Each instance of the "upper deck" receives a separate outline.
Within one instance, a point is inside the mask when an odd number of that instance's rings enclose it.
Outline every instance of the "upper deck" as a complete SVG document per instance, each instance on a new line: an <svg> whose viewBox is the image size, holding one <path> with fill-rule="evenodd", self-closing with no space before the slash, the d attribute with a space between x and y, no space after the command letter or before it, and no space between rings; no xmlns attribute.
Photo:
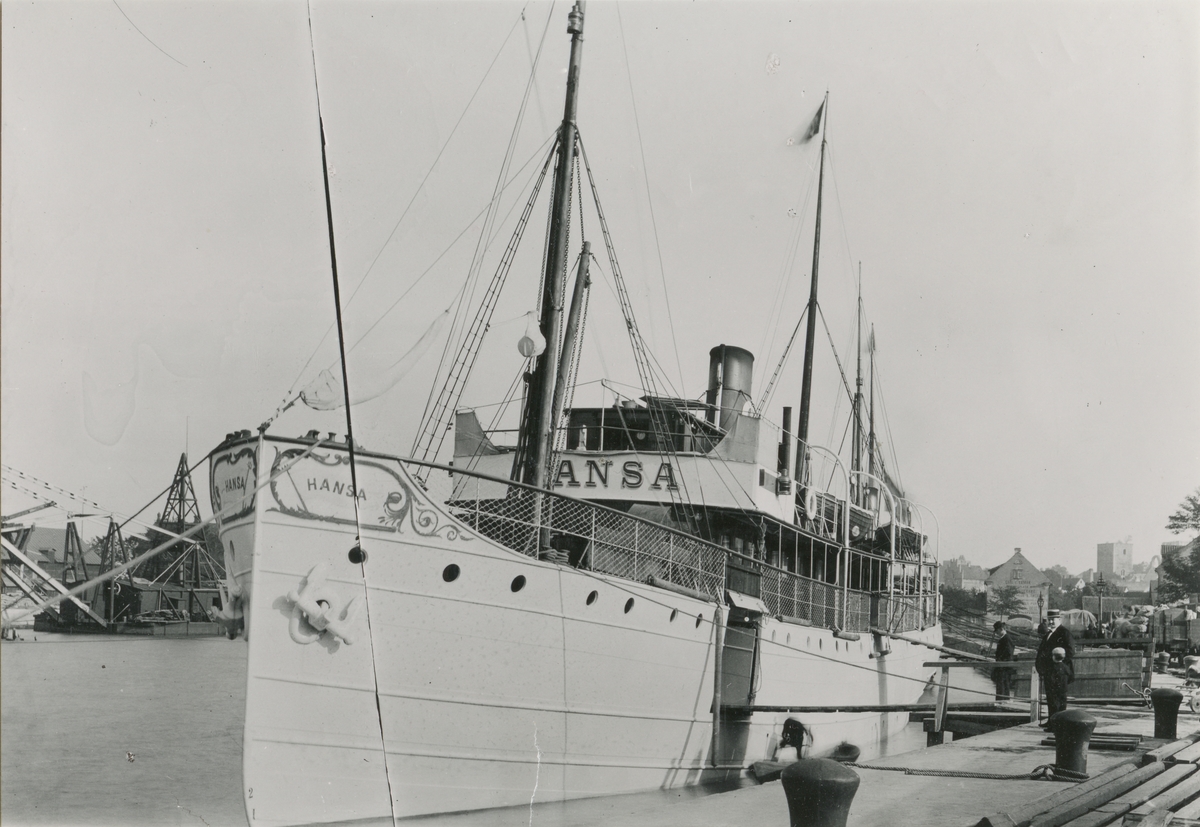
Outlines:
<svg viewBox="0 0 1200 827"><path fill-rule="evenodd" d="M358 488L351 487L346 443L267 436L261 442L247 432L238 432L210 454L214 512L250 491L263 499L257 507L303 519L354 526L356 517L351 496L359 502L358 526L365 540L374 532L395 532L399 515L426 503L469 529L513 551L640 582L687 591L695 596L722 602L728 590L761 599L772 615L849 631L886 625L896 631L922 628L936 622L936 562L916 558L907 562L852 548L775 521L759 522L754 543L716 542L633 513L562 493L545 491L471 470L428 463L355 449Z"/></svg>

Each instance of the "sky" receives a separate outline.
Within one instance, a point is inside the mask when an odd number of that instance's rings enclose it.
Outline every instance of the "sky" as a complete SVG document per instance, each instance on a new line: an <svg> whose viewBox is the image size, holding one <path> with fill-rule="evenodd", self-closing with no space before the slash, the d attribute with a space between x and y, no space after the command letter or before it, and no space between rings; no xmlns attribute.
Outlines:
<svg viewBox="0 0 1200 827"><path fill-rule="evenodd" d="M587 7L578 124L639 326L666 379L659 391L696 398L704 391L709 348L724 342L754 351L758 399L808 296L820 141L799 141L826 93L829 98L812 441L842 445L848 406L829 341L854 383L856 279L877 340L878 420L906 493L933 511L941 554L994 567L1019 547L1034 565L1094 568L1096 544L1132 538L1135 563L1157 555L1168 515L1200 484L1200 122L1200 7L1193 3L1069 2L592 2ZM166 488L183 451L195 463L230 431L255 428L337 357L321 154L323 127L352 387L372 387L401 361L403 380L352 409L356 440L371 450L409 453L462 295L478 303L502 255L560 114L569 47L565 3L83 2L4 3L0 204L0 454L10 467L128 516ZM536 302L548 184L532 216L462 401L488 421L523 366L515 345ZM614 394L597 382L638 384L590 194L573 227L573 258L583 231L597 255L576 402L611 404ZM272 433L346 432L344 414L293 407L272 423ZM763 415L799 405L802 336ZM479 242L509 147L512 151L494 222ZM21 491L3 488L5 515L35 503ZM207 515L203 464L194 479ZM470 279L477 246L487 250Z"/></svg>

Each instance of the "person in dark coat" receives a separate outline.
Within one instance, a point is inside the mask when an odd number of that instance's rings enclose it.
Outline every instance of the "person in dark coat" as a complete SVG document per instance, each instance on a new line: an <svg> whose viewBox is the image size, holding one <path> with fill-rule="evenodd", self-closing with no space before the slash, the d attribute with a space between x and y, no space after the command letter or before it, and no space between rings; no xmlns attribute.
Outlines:
<svg viewBox="0 0 1200 827"><path fill-rule="evenodd" d="M1035 667L1045 687L1048 710L1050 716L1066 709L1066 687L1074 679L1073 662L1074 648L1073 639L1069 629L1061 625L1061 612L1055 608L1047 611L1047 622L1049 633L1039 646L1035 662ZM1053 653L1057 649L1062 649L1062 658L1056 660Z"/></svg>
<svg viewBox="0 0 1200 827"><path fill-rule="evenodd" d="M995 649L995 662L1001 663L1014 661L1015 647L1008 633L1006 624L1002 621L996 621L994 625ZM996 690L995 697L997 701L1008 700L1012 694L1012 687L1014 676L1012 667L1004 666L998 666L993 669L992 675Z"/></svg>
<svg viewBox="0 0 1200 827"><path fill-rule="evenodd" d="M1071 679L1070 669L1064 661L1065 657L1065 650L1061 647L1055 647L1051 653L1052 660L1051 665L1046 674L1046 693L1049 717L1053 717L1058 712L1066 710L1066 701L1067 687Z"/></svg>

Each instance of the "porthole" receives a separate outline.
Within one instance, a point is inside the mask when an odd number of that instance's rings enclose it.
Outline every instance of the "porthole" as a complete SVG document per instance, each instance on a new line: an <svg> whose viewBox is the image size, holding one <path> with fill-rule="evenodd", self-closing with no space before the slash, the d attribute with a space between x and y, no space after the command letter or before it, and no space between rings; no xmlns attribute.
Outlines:
<svg viewBox="0 0 1200 827"><path fill-rule="evenodd" d="M703 618L703 614L698 614L696 618L695 624L696 628L699 628L702 622Z"/></svg>
<svg viewBox="0 0 1200 827"><path fill-rule="evenodd" d="M512 592L518 592L523 589L526 583L526 579L524 575L519 575L513 579L510 587Z"/></svg>
<svg viewBox="0 0 1200 827"><path fill-rule="evenodd" d="M674 622L678 614L678 609L672 609L669 619L669 622Z"/></svg>
<svg viewBox="0 0 1200 827"><path fill-rule="evenodd" d="M790 644L790 634L789 632L786 636L786 643L789 644Z"/></svg>
<svg viewBox="0 0 1200 827"><path fill-rule="evenodd" d="M806 647L810 647L811 645L811 637L809 636L810 637L806 637Z"/></svg>
<svg viewBox="0 0 1200 827"><path fill-rule="evenodd" d="M629 613L632 609L634 605L634 598L630 597L626 602L624 606L624 612Z"/></svg>
<svg viewBox="0 0 1200 827"><path fill-rule="evenodd" d="M773 643L776 639L776 631L772 630L771 635L771 640Z"/></svg>
<svg viewBox="0 0 1200 827"><path fill-rule="evenodd" d="M348 558L351 563L356 565L364 563L367 558L365 551L360 546L356 545L348 552Z"/></svg>
<svg viewBox="0 0 1200 827"><path fill-rule="evenodd" d="M840 651L840 643L836 641L835 642L835 649L836 651Z"/></svg>
<svg viewBox="0 0 1200 827"><path fill-rule="evenodd" d="M598 599L598 593L595 589L588 594L586 600L586 604L590 606Z"/></svg>
<svg viewBox="0 0 1200 827"><path fill-rule="evenodd" d="M819 649L823 649L823 640L821 639L819 639Z"/></svg>
<svg viewBox="0 0 1200 827"><path fill-rule="evenodd" d="M460 567L455 564L450 564L443 569L442 577L445 582L452 582L457 579L460 573Z"/></svg>

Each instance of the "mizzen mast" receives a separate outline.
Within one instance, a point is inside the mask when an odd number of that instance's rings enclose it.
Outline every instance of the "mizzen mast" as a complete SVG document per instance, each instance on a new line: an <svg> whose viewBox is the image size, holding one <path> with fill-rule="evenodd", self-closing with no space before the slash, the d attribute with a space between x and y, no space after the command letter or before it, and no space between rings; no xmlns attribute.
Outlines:
<svg viewBox="0 0 1200 827"><path fill-rule="evenodd" d="M576 117L583 39L584 1L578 0L569 16L568 31L572 36L563 120L559 132L550 226L546 247L547 253L540 308L540 330L546 341L546 349L536 362L530 376L522 421L518 457L513 475L520 481L540 487L549 486L549 465L556 427L555 392L560 354L559 344L565 288L567 244L571 192L576 153Z"/></svg>
<svg viewBox="0 0 1200 827"><path fill-rule="evenodd" d="M802 485L806 485L808 469L807 452L815 333L817 310L819 253L820 249L824 163L826 148L825 131L822 127L819 177L810 294L807 310L807 321L801 399L797 429L797 451L796 476ZM817 116L827 118L828 93Z"/></svg>

